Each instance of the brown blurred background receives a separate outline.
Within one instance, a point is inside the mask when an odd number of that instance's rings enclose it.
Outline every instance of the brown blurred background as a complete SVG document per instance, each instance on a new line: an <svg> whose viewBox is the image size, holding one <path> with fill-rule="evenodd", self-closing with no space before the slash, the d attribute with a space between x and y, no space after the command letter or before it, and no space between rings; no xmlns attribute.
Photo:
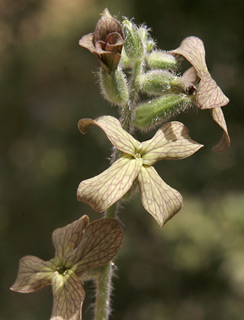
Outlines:
<svg viewBox="0 0 244 320"><path fill-rule="evenodd" d="M46 260L53 256L51 233L55 229L73 221L83 214L88 214L93 219L101 218L101 214L95 213L87 205L76 202L76 190L80 181L98 174L108 167L111 145L98 128L92 128L85 137L77 130L77 122L82 117L95 117L105 114L117 115L117 109L109 106L99 93L99 86L95 75L99 62L87 51L79 47L78 42L81 36L94 30L99 13L106 7L120 19L124 16L134 19L136 24L146 23L152 30L152 35L161 49L169 50L176 48L184 37L194 34L204 40L206 51L206 57L210 73L231 100L224 110L231 138L231 148L223 154L216 154L211 149L221 136L221 131L212 120L209 112L191 110L177 118L188 126L192 138L204 144L205 148L192 157L181 161L162 161L156 165L157 170L167 183L181 192L185 203L183 210L161 230L143 208L138 194L121 209L120 216L125 232L125 241L116 262L117 269L114 281L113 320L204 320L244 320L244 217L243 169L244 155L244 101L243 96L244 74L244 8L241 0L192 1L188 0L163 1L123 0L114 1L90 0L0 0L0 199L0 320L37 320L48 319L51 313L52 299L50 287L29 295L14 293L9 290L16 277L19 258L30 253ZM83 319L91 319L94 299L93 284L87 283L85 287L87 296L83 309ZM146 139L142 134L136 132L138 139Z"/></svg>

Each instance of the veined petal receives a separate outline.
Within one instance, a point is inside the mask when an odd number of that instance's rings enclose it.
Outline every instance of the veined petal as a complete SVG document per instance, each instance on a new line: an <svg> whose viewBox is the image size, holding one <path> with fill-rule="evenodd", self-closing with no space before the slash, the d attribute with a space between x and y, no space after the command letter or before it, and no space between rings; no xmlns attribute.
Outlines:
<svg viewBox="0 0 244 320"><path fill-rule="evenodd" d="M216 123L223 129L223 134L221 139L218 143L218 144L213 147L213 150L216 152L222 152L226 150L230 145L230 138L229 136L227 127L222 109L219 107L218 107L210 110L213 118Z"/></svg>
<svg viewBox="0 0 244 320"><path fill-rule="evenodd" d="M17 278L14 284L10 289L17 292L28 293L36 291L46 286L51 284L51 280L55 270L55 266L52 262L52 260L48 261L44 261L34 256L26 256L21 258L19 264L19 268Z"/></svg>
<svg viewBox="0 0 244 320"><path fill-rule="evenodd" d="M208 74L208 70L206 65L205 56L205 50L204 45L202 40L197 37L193 36L192 36L185 38L177 49L170 51L170 53L184 56L194 67L200 79L207 72Z"/></svg>
<svg viewBox="0 0 244 320"><path fill-rule="evenodd" d="M81 315L82 317L81 310L82 306L85 296L85 292L81 283L79 279L72 270L67 270L65 274L63 275L56 272L53 278L52 282L53 302L53 306L51 320L81 320Z"/></svg>
<svg viewBox="0 0 244 320"><path fill-rule="evenodd" d="M191 67L185 71L182 76L182 79L186 81L188 81L194 84L198 82L199 82L200 78L198 76L194 67Z"/></svg>
<svg viewBox="0 0 244 320"><path fill-rule="evenodd" d="M90 33L88 34L83 36L79 41L79 45L87 49L93 54L99 58L99 53L98 55L97 50L93 43L94 33Z"/></svg>
<svg viewBox="0 0 244 320"><path fill-rule="evenodd" d="M90 119L86 118L87 119L81 119L78 124L78 127L81 132L81 133L85 134L88 130L89 126L92 124L97 126L101 128L105 133L112 144L119 150L124 151L122 152L132 155L136 154L135 153L135 148L141 143L135 139L127 132L123 129L118 119L115 118L111 116L102 116L95 120Z"/></svg>
<svg viewBox="0 0 244 320"><path fill-rule="evenodd" d="M182 123L175 121L164 124L156 133L153 138L149 140L142 143L141 146L140 152L142 155L144 165L153 165L157 161L163 159L170 159L174 160L178 159L182 159L190 156L200 149L203 145L196 142L190 138L188 130Z"/></svg>
<svg viewBox="0 0 244 320"><path fill-rule="evenodd" d="M71 255L69 259L71 260L73 265L72 269L79 277L84 271L104 265L114 258L118 251L122 243L123 237L123 232L119 224L115 219L109 218L103 218L90 223L86 230L83 238L80 244L77 248Z"/></svg>
<svg viewBox="0 0 244 320"><path fill-rule="evenodd" d="M142 159L132 159L128 157L123 156L115 162L106 170L102 173L90 179L82 181L79 186L77 192L77 196L78 200L87 203L95 210L99 212L103 212L114 203L120 199L131 187L135 178L136 178L140 169L142 165Z"/></svg>
<svg viewBox="0 0 244 320"><path fill-rule="evenodd" d="M226 106L224 105L228 104L229 100L224 94L220 88L212 78L209 73L205 73L202 77L198 87L196 98L197 105L202 109L208 109L212 108Z"/></svg>
<svg viewBox="0 0 244 320"><path fill-rule="evenodd" d="M55 248L55 257L58 257L61 263L65 263L65 257L73 250L77 247L81 240L83 236L84 231L89 222L89 217L85 215L84 216L68 225L62 228L55 229L52 235L52 241Z"/></svg>
<svg viewBox="0 0 244 320"><path fill-rule="evenodd" d="M161 178L153 167L142 167L137 179L140 187L142 203L144 207L153 217L158 223L161 227L181 209L183 202L181 194L176 190L167 185Z"/></svg>

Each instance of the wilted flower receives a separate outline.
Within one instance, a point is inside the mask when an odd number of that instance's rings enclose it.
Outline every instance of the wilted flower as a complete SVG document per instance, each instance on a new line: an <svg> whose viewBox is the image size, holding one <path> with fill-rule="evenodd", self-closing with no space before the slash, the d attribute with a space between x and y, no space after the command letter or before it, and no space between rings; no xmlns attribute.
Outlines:
<svg viewBox="0 0 244 320"><path fill-rule="evenodd" d="M121 53L124 41L124 37L121 25L119 21L112 17L107 9L105 9L100 18L98 22L94 33L90 33L82 37L79 42L79 45L89 50L93 54L97 57L100 62L103 69L108 73L116 69L121 57Z"/></svg>
<svg viewBox="0 0 244 320"><path fill-rule="evenodd" d="M187 128L180 122L170 122L161 127L156 133L152 139L141 143L124 130L118 120L111 116L103 116L95 120L89 119L81 119L79 122L79 129L84 135L92 123L103 130L113 145L119 150L123 152L122 156L112 164L112 166L99 175L87 180L81 182L77 191L78 200L89 204L95 210L100 212L104 211L126 194L131 187L134 181L138 183L141 193L142 202L144 207L154 218L161 226L175 214L179 211L182 206L182 197L179 192L169 186L163 181L152 165L159 160L164 159L182 159L190 156L203 146L190 139Z"/></svg>
<svg viewBox="0 0 244 320"><path fill-rule="evenodd" d="M26 256L21 259L19 265L19 269L17 278L11 290L24 293L28 293L36 291L48 285L52 285L53 299L53 308L51 318L53 320L77 320L81 319L81 309L85 297L85 293L82 284L86 277L85 273L89 270L103 265L110 261L116 254L120 248L123 237L123 233L118 223L115 219L106 218L95 221L89 224L89 220L88 216L85 216L64 227L55 230L52 235L52 241L55 248L55 257L48 261L44 261L34 256Z"/></svg>
<svg viewBox="0 0 244 320"><path fill-rule="evenodd" d="M170 53L184 56L192 65L193 67L189 69L184 73L183 78L186 81L190 81L194 83L199 82L196 95L196 102L197 106L201 109L210 109L212 116L214 120L223 130L223 134L221 139L217 145L213 149L217 152L221 152L228 148L230 144L230 140L224 116L221 107L222 107L228 104L229 100L222 91L211 76L207 68L205 57L205 49L202 40L196 37L192 36L184 39L181 44L177 49L170 51Z"/></svg>

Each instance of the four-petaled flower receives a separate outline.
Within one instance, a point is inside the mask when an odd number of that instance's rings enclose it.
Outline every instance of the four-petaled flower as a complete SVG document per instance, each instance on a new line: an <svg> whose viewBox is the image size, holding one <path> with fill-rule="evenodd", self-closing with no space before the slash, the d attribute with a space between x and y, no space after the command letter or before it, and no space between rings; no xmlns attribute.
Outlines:
<svg viewBox="0 0 244 320"><path fill-rule="evenodd" d="M89 219L86 215L66 226L55 230L52 235L52 241L55 248L55 257L48 261L44 261L34 256L25 256L20 260L18 276L11 290L24 293L29 293L40 289L48 285L52 285L53 299L53 308L51 318L53 320L80 320L82 304L85 297L85 293L82 284L86 277L87 271L105 264L111 260L117 253L121 245L123 238L123 233L118 223L115 219L105 218L89 223Z"/></svg>
<svg viewBox="0 0 244 320"><path fill-rule="evenodd" d="M116 69L121 57L121 53L124 41L124 37L121 25L119 21L112 17L106 8L103 13L96 26L95 32L83 36L79 41L79 45L87 49L94 55L98 58L103 69L108 73Z"/></svg>
<svg viewBox="0 0 244 320"><path fill-rule="evenodd" d="M77 192L78 200L89 204L95 210L99 212L103 212L122 197L131 188L134 181L136 180L140 188L142 201L144 207L154 218L161 226L176 213L182 208L182 198L180 193L166 184L157 173L153 166L154 163L162 159L182 159L190 156L203 146L197 143L190 138L187 128L181 122L170 122L161 127L156 133L152 139L141 143L124 130L118 120L111 116L103 116L95 120L89 119L81 119L79 122L79 129L84 135L87 131L89 126L93 124L101 128L105 133L113 145L119 150L123 152L122 156L112 164L109 168L99 175L87 180L82 181L79 186Z"/></svg>
<svg viewBox="0 0 244 320"><path fill-rule="evenodd" d="M170 51L171 54L181 55L185 57L193 66L184 73L183 77L186 81L195 82L199 82L198 89L197 87L196 102L197 106L201 109L210 109L212 116L214 120L223 130L223 134L221 139L216 146L213 147L213 150L217 152L221 152L225 150L229 147L230 143L230 139L228 133L227 127L223 113L221 107L222 107L228 104L229 100L222 91L211 76L207 68L205 57L205 49L202 40L196 37L192 36L184 39L181 44L177 49Z"/></svg>

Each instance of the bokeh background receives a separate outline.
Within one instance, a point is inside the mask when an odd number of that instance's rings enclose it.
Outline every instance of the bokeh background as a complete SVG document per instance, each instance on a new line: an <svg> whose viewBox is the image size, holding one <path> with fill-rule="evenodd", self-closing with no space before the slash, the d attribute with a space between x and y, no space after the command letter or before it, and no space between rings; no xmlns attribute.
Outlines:
<svg viewBox="0 0 244 320"><path fill-rule="evenodd" d="M76 190L80 181L98 174L108 167L111 145L98 128L92 128L86 136L82 136L77 129L77 122L82 117L95 117L105 114L117 115L117 110L109 106L100 94L96 74L98 63L90 53L77 45L81 36L94 30L99 14L106 7L121 20L122 15L131 18L138 24L146 23L152 30L152 35L160 48L167 50L176 48L184 37L191 35L199 36L205 42L207 63L212 75L231 101L224 111L231 138L231 148L223 154L216 154L211 149L221 136L221 131L212 120L209 112L191 110L177 118L188 126L192 137L206 146L195 155L182 161L162 161L156 165L157 170L167 183L180 191L184 198L184 208L163 229L159 228L151 217L143 208L138 194L121 209L120 216L125 232L125 240L116 262L117 269L114 281L113 310L112 320L177 320L202 319L235 320L244 319L244 195L243 191L244 135L244 105L243 96L244 74L244 9L242 0L206 0L202 1L182 0L167 1L120 0L116 1L90 0L0 0L0 198L0 320L35 320L48 319L51 311L52 299L50 287L29 295L11 292L9 288L16 278L19 258L28 254L36 255L46 260L52 257L54 252L51 242L51 233L56 228L66 225L84 214L90 215L91 219L101 218L101 214L95 213L87 205L76 202ZM85 283L86 298L83 310L83 319L91 319L94 300L93 283ZM138 138L142 139L146 137L136 133Z"/></svg>

